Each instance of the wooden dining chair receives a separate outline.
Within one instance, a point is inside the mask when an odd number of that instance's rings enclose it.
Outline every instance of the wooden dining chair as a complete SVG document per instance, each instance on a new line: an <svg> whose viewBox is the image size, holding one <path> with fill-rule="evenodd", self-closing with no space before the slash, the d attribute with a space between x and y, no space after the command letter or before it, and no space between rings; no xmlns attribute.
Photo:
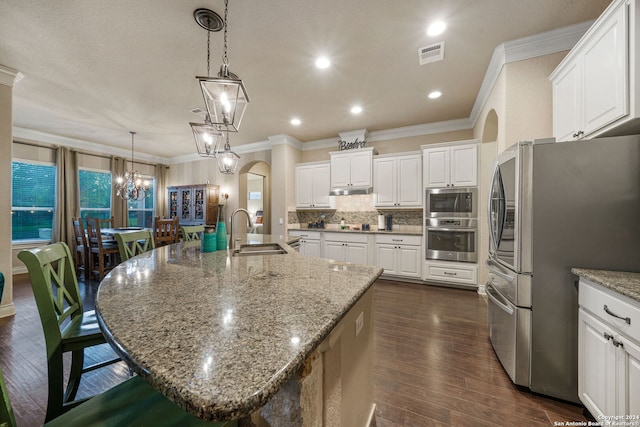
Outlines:
<svg viewBox="0 0 640 427"><path fill-rule="evenodd" d="M204 225L196 225L194 226L181 226L181 230L182 240L184 241L201 240L202 233L204 232Z"/></svg>
<svg viewBox="0 0 640 427"><path fill-rule="evenodd" d="M150 426L233 427L237 426L237 421L221 422L210 422L199 419L186 412L154 389L139 376L135 376L101 394L96 396L45 424L44 427L75 427L98 426L112 427L121 426L139 426L146 425ZM0 368L0 427L17 427L15 418L3 375Z"/></svg>
<svg viewBox="0 0 640 427"><path fill-rule="evenodd" d="M89 259L88 261L89 253L89 248L82 218L74 217L72 220L75 242L75 250L73 251L74 257L74 262L76 269L76 274L83 272L85 280L89 280L90 276Z"/></svg>
<svg viewBox="0 0 640 427"><path fill-rule="evenodd" d="M155 248L154 238L150 230L142 230L140 231L121 233L116 233L115 238L118 245L121 263L139 254Z"/></svg>
<svg viewBox="0 0 640 427"><path fill-rule="evenodd" d="M90 347L106 343L97 322L94 310L83 312L83 301L80 294L72 256L66 243L59 242L38 248L20 251L17 256L26 265L44 333L47 356L48 386L48 398L46 420L51 420L82 401L74 400L83 374L121 360L117 358L84 367L84 349ZM64 385L64 367L63 354L71 352L71 363L66 389Z"/></svg>
<svg viewBox="0 0 640 427"><path fill-rule="evenodd" d="M98 222L99 222L101 228L113 228L115 227L114 222L114 216L109 217L111 218L98 218Z"/></svg>
<svg viewBox="0 0 640 427"><path fill-rule="evenodd" d="M96 218L86 218L88 242L90 248L89 253L89 257L90 273L98 275L98 280L102 280L106 274L118 264L119 249L116 240L104 240L101 231L100 221Z"/></svg>
<svg viewBox="0 0 640 427"><path fill-rule="evenodd" d="M154 234L155 246L158 247L170 244L176 243L179 241L178 236L178 232L179 222L177 217L173 217L172 219L162 219L159 217L155 217L154 222Z"/></svg>

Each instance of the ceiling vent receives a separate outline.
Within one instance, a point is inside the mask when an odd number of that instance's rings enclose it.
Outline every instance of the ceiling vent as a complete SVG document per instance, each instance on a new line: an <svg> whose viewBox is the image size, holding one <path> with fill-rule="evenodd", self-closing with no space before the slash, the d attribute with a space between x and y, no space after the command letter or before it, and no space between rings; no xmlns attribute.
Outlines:
<svg viewBox="0 0 640 427"><path fill-rule="evenodd" d="M419 64L422 65L443 60L444 56L444 42L440 42L438 43L423 47L418 49L419 60Z"/></svg>
<svg viewBox="0 0 640 427"><path fill-rule="evenodd" d="M206 116L206 111L198 107L197 107L190 110L189 111L203 118L203 120Z"/></svg>

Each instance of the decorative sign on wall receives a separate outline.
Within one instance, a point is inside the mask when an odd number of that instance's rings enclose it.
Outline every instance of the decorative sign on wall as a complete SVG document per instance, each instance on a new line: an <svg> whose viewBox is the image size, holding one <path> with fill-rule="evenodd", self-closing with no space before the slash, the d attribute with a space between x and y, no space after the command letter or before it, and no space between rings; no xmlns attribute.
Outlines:
<svg viewBox="0 0 640 427"><path fill-rule="evenodd" d="M338 148L340 151L347 150L360 149L366 146L367 129L362 129L360 130L339 133L340 138L338 141Z"/></svg>

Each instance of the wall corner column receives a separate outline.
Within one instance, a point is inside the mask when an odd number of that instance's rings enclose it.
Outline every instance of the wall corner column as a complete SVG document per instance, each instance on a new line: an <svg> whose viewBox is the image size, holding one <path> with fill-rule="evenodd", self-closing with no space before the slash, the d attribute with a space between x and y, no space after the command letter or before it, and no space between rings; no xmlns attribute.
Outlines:
<svg viewBox="0 0 640 427"><path fill-rule="evenodd" d="M271 235L284 235L287 233L288 218L288 211L295 210L295 164L300 162L302 143L291 136L283 134L269 137L272 146L271 193ZM282 218L282 224L279 222Z"/></svg>

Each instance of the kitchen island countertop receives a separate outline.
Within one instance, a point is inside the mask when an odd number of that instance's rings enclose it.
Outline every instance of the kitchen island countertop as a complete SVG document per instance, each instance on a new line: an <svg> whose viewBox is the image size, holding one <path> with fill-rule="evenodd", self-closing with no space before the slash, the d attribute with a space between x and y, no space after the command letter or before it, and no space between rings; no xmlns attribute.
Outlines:
<svg viewBox="0 0 640 427"><path fill-rule="evenodd" d="M583 277L618 293L640 302L640 273L634 272L614 271L576 268L572 268L571 272L581 277Z"/></svg>
<svg viewBox="0 0 640 427"><path fill-rule="evenodd" d="M288 253L280 255L232 256L229 250L201 253L199 241L165 246L135 257L119 265L107 275L100 285L96 303L100 324L107 338L133 369L155 388L192 414L206 420L230 420L246 416L266 403L298 369L372 285L381 272L380 268L303 256L286 245L287 237L266 235L244 235L240 243L280 243Z"/></svg>

